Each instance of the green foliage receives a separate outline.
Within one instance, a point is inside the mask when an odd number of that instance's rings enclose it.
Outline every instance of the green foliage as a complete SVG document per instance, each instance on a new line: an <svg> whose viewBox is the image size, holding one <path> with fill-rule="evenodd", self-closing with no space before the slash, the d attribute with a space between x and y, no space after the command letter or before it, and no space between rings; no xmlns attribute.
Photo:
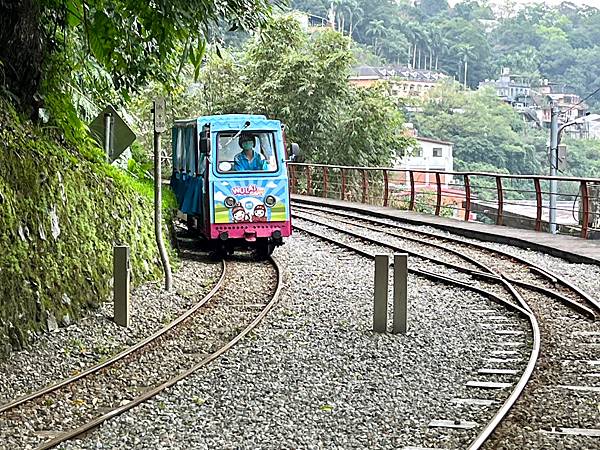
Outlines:
<svg viewBox="0 0 600 450"><path fill-rule="evenodd" d="M567 145L567 160L568 164L565 172L571 176L600 178L600 140L580 140L566 139L562 141Z"/></svg>
<svg viewBox="0 0 600 450"><path fill-rule="evenodd" d="M336 27L389 63L398 63L426 69L436 68L464 83L473 88L477 87L479 81L497 76L501 67L510 67L513 73L530 76L532 80L547 79L572 87L581 96L600 86L600 23L600 8L534 4L515 10L515 3L507 2L496 16L486 1L464 0L449 8L446 0L424 0L413 6L407 2L360 0L292 0L291 7L322 16L330 7L335 17ZM600 105L600 95L592 101Z"/></svg>
<svg viewBox="0 0 600 450"><path fill-rule="evenodd" d="M337 32L327 30L308 36L301 31L298 24L293 18L283 17L268 24L254 41L250 42L243 53L238 55L224 54L220 58L209 55L208 63L201 73L202 87L189 102L200 106L196 112L215 114L241 112L263 114L283 120L287 127L288 141L298 141L307 160L338 164L363 165L388 165L395 152L402 152L411 142L400 133L403 118L396 105L389 99L384 86L367 89L356 89L348 85L347 80L353 59L350 41Z"/></svg>
<svg viewBox="0 0 600 450"><path fill-rule="evenodd" d="M456 170L473 170L474 165L485 161L489 171L505 171L524 174L539 173L541 169L534 143L522 134L524 126L516 112L509 106L499 101L493 91L488 89L471 92L460 91L456 84L448 83L432 91L424 106L424 111L415 118L419 130L425 135L454 142L454 161Z"/></svg>
<svg viewBox="0 0 600 450"><path fill-rule="evenodd" d="M8 353L10 346L17 348L27 344L35 333L45 328L49 314L64 324L75 318L88 306L94 306L109 298L112 273L112 247L119 242L131 247L133 281L137 283L160 274L153 234L153 215L152 190L148 185L132 179L118 169L104 163L82 159L78 150L64 142L60 144L61 134L48 130L52 134L23 123L11 107L2 101L0 119L0 137L2 156L0 163L0 245L3 250L0 256L0 322L0 354ZM164 205L168 207L173 200L168 197Z"/></svg>
<svg viewBox="0 0 600 450"><path fill-rule="evenodd" d="M428 189L424 189L418 192L417 191L415 198L414 211L417 212L431 215L435 213L437 198L437 194L434 190ZM403 210L409 210L410 204L410 198L405 194L401 195L392 195L390 205L395 208ZM441 217L452 217L454 213L454 209L450 206L441 206L439 213Z"/></svg>

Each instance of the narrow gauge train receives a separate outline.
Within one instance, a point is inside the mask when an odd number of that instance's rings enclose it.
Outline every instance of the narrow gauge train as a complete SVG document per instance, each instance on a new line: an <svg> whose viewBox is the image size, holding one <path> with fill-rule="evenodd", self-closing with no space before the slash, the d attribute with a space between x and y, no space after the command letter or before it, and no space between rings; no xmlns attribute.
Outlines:
<svg viewBox="0 0 600 450"><path fill-rule="evenodd" d="M194 228L216 252L232 254L235 249L254 249L257 258L265 258L292 233L289 199L289 189L284 130L280 121L268 119L261 115L230 114L199 117L195 119L175 121L172 131L173 167L171 186L177 198L179 211L187 215L189 227ZM298 150L297 144L292 144L292 161Z"/></svg>

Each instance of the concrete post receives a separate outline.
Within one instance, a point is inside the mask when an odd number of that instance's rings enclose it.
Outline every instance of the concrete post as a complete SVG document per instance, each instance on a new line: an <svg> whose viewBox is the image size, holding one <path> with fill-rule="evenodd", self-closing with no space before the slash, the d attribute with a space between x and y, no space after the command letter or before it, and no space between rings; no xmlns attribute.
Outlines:
<svg viewBox="0 0 600 450"><path fill-rule="evenodd" d="M113 288L114 290L114 320L118 325L126 327L130 326L130 277L129 250L129 246L114 246L113 272L114 282Z"/></svg>
<svg viewBox="0 0 600 450"><path fill-rule="evenodd" d="M392 330L393 334L405 334L407 330L407 306L408 302L407 289L408 267L408 253L394 254L394 289L393 293L394 297L393 304L393 326Z"/></svg>
<svg viewBox="0 0 600 450"><path fill-rule="evenodd" d="M387 311L388 291L389 255L375 255L374 298L373 323L373 332L386 332L387 328Z"/></svg>

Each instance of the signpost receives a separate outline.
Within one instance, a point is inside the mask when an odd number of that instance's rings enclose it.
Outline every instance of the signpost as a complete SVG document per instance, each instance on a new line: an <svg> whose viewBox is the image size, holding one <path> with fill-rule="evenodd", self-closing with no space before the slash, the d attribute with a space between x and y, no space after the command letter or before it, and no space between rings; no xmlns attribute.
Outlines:
<svg viewBox="0 0 600 450"><path fill-rule="evenodd" d="M154 100L154 106L152 110L154 114L154 206L155 212L154 216L155 236L161 260L165 275L165 290L171 290L172 282L171 270L168 255L166 251L162 237L162 197L161 188L162 182L160 150L161 152L161 133L166 131L166 103L164 97L159 97Z"/></svg>
<svg viewBox="0 0 600 450"><path fill-rule="evenodd" d="M135 141L136 136L112 106L108 105L89 125L90 136L105 150L107 162L114 162L123 152L127 148Z"/></svg>

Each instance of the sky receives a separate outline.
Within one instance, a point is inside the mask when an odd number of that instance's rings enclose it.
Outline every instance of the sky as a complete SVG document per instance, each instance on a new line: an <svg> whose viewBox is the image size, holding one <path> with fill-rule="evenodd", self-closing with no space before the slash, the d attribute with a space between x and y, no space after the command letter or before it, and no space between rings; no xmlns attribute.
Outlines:
<svg viewBox="0 0 600 450"><path fill-rule="evenodd" d="M566 0L514 0L516 4L539 3L544 3L548 5L558 5ZM574 4L580 6L586 5L595 7L600 8L600 0L568 0ZM449 0L449 4L452 6L455 4L460 2L462 0ZM500 0L494 0L495 3L505 3Z"/></svg>

